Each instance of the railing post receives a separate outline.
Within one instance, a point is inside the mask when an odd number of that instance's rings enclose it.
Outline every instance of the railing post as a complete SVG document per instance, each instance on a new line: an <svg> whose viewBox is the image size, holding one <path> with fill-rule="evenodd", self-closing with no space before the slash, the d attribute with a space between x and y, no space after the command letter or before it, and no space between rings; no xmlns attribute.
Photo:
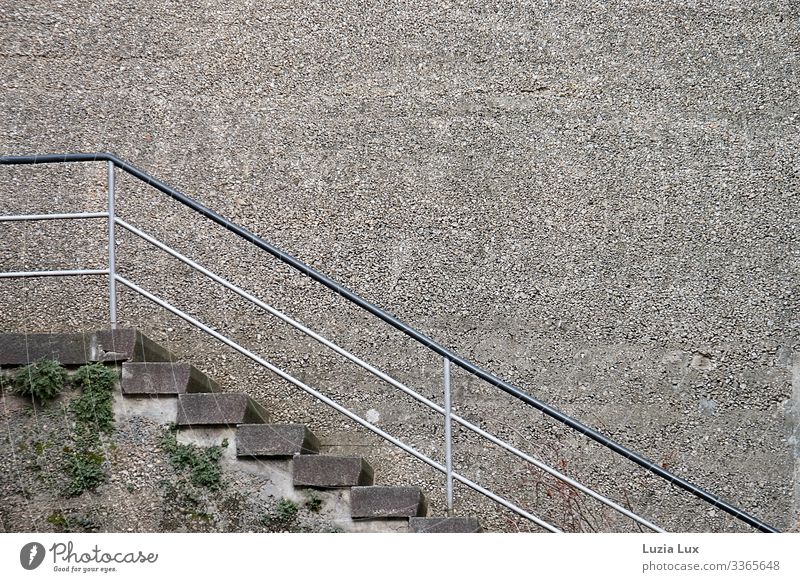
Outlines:
<svg viewBox="0 0 800 582"><path fill-rule="evenodd" d="M444 359L444 409L445 429L444 431L445 437L446 485L447 491L447 508L448 516L453 516L453 477L452 454L451 412L450 373L450 360L445 357Z"/></svg>
<svg viewBox="0 0 800 582"><path fill-rule="evenodd" d="M108 161L108 251L109 273L109 295L110 317L111 328L115 329L117 325L116 284L116 254L115 223L115 166L112 161Z"/></svg>

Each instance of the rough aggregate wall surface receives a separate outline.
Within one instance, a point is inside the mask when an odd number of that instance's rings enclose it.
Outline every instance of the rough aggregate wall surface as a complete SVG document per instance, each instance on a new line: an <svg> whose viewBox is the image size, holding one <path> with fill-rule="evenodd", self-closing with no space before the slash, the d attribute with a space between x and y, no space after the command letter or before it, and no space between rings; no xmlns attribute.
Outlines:
<svg viewBox="0 0 800 582"><path fill-rule="evenodd" d="M476 362L785 530L797 524L796 452L789 440L798 423L790 411L791 371L798 359L798 12L793 4L773 2L465 2L209 3L193 10L177 3L37 5L13 1L0 8L0 150L5 153L111 150L310 263ZM429 397L440 400L441 362L269 258L260 256L124 175L119 176L119 214L385 368ZM118 246L123 273L235 336L318 387L441 459L440 421L223 291L199 287L201 278L123 233ZM568 471L671 529L734 531L743 528L482 384L456 372L454 402L459 413ZM225 350L216 347L194 361L232 390L245 388L285 419L309 423L330 438L328 450L359 451L370 457L382 482L407 483L409 471L432 493L433 512L442 511L441 477ZM456 456L461 469L567 527L629 529L631 524L572 502L570 494L457 430ZM33 331L102 326L105 314L104 281L2 281L2 328ZM105 168L98 164L55 168L2 168L2 212L103 208ZM4 226L0 269L104 263L104 251L85 225L77 249L57 238L66 225ZM121 317L185 354L215 345L124 289L120 298ZM459 489L459 511L480 513L490 530L527 527Z"/></svg>

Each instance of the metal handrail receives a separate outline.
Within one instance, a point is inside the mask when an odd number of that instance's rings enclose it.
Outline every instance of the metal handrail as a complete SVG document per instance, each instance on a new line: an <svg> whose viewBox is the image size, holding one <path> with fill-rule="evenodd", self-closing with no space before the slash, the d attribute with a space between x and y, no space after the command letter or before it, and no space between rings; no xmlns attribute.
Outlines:
<svg viewBox="0 0 800 582"><path fill-rule="evenodd" d="M262 239L247 229L234 223L196 201L110 153L100 152L89 154L82 153L15 156L0 156L0 165L108 161L109 165L109 187L113 191L113 165L166 194L177 201L296 269L430 349L452 363L593 440L671 483L763 532L778 532L778 530L696 485L674 474L612 439L501 379L490 372L464 359L429 337L399 320L393 316L322 273ZM114 220L109 218L109 231L112 236ZM109 279L112 290L117 278L112 275ZM115 323L115 310L112 298L112 323Z"/></svg>

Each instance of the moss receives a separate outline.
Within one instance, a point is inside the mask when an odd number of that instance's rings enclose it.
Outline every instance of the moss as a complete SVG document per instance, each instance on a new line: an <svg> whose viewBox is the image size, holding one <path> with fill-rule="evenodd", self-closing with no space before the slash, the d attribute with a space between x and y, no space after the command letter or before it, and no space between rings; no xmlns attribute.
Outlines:
<svg viewBox="0 0 800 582"><path fill-rule="evenodd" d="M68 524L66 517L60 511L56 511L47 516L47 522L54 526L57 531L64 531Z"/></svg>
<svg viewBox="0 0 800 582"><path fill-rule="evenodd" d="M56 532L63 533L70 533L93 532L99 530L99 526L90 517L74 512L69 512L65 513L60 510L56 510L47 516L46 521L51 524Z"/></svg>
<svg viewBox="0 0 800 582"><path fill-rule="evenodd" d="M41 441L35 441L33 444L33 448L36 455L41 456L50 445L48 443Z"/></svg>

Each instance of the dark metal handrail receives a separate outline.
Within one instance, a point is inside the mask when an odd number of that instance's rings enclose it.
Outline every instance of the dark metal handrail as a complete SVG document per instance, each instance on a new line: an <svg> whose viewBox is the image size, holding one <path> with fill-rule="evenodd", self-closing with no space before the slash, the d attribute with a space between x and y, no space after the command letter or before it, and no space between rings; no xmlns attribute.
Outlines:
<svg viewBox="0 0 800 582"><path fill-rule="evenodd" d="M725 501L704 489L678 476L603 434L501 379L490 372L461 357L426 335L401 321L389 313L317 270L269 243L247 229L231 221L179 191L174 189L142 170L107 152L9 156L0 156L0 165L18 165L75 162L90 162L107 161L242 238L321 284L400 331L464 370L496 387L582 434L680 488L703 500L762 532L779 533L777 529Z"/></svg>

